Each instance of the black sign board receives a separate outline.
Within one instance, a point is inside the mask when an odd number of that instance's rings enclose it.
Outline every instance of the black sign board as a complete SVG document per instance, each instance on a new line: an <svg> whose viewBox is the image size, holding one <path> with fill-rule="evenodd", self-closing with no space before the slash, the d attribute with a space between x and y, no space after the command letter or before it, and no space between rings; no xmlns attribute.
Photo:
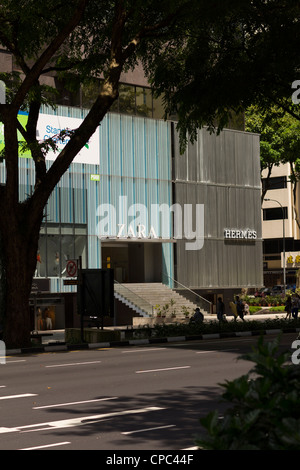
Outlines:
<svg viewBox="0 0 300 470"><path fill-rule="evenodd" d="M82 316L97 317L97 318L106 316L113 317L114 315L114 271L111 269L81 269L79 276L77 289L78 311Z"/></svg>
<svg viewBox="0 0 300 470"><path fill-rule="evenodd" d="M32 282L31 290L31 294L33 294L43 292L50 292L50 279L46 278L34 278Z"/></svg>

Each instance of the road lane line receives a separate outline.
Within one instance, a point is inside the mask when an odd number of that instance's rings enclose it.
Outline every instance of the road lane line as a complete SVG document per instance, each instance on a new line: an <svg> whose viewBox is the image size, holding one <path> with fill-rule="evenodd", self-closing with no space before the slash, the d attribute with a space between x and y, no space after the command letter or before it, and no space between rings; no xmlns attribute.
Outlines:
<svg viewBox="0 0 300 470"><path fill-rule="evenodd" d="M164 429L174 427L176 427L176 425L164 425L166 426L162 426L149 428L138 430L127 432L123 432L120 434L125 435L129 435L137 433L145 432L155 430Z"/></svg>
<svg viewBox="0 0 300 470"><path fill-rule="evenodd" d="M32 409L38 410L40 409L53 408L66 406L70 406L74 405L90 403L95 402L113 400L119 398L117 397L108 397L110 398L94 399L82 401L72 402L56 404L33 407Z"/></svg>
<svg viewBox="0 0 300 470"><path fill-rule="evenodd" d="M64 442L57 443L45 445L33 447L20 449L18 450L36 450L40 449L53 447L60 446L64 445L71 444L71 442L66 441Z"/></svg>
<svg viewBox="0 0 300 470"><path fill-rule="evenodd" d="M126 410L122 411L101 414L61 420L34 424L22 426L16 426L12 428L0 427L0 434L15 432L32 432L38 430L48 430L68 428L90 424L94 423L96 421L101 421L108 418L115 417L125 416L127 415L144 413L166 409L159 407L146 407L146 408Z"/></svg>
<svg viewBox="0 0 300 470"><path fill-rule="evenodd" d="M7 360L7 357L6 359L6 365L8 364L15 363L26 362L25 358L24 360Z"/></svg>
<svg viewBox="0 0 300 470"><path fill-rule="evenodd" d="M67 363L65 364L47 365L44 367L48 368L63 367L71 366L93 364L101 363L103 361L90 361L88 362Z"/></svg>
<svg viewBox="0 0 300 470"><path fill-rule="evenodd" d="M197 351L196 354L200 354L213 353L217 353L231 351L239 351L239 349L237 348L227 348L229 349L213 350L201 351Z"/></svg>
<svg viewBox="0 0 300 470"><path fill-rule="evenodd" d="M192 367L190 366L180 366L176 367L164 368L159 369L145 370L136 371L137 374L146 373L156 372L165 371L175 370L182 369L186 369Z"/></svg>
<svg viewBox="0 0 300 470"><path fill-rule="evenodd" d="M197 351L196 354L203 354L212 353L219 352L216 350L209 350L207 351Z"/></svg>
<svg viewBox="0 0 300 470"><path fill-rule="evenodd" d="M145 352L158 351L168 349L166 348L146 348L144 349L139 349L122 351L122 353L128 353Z"/></svg>
<svg viewBox="0 0 300 470"><path fill-rule="evenodd" d="M21 398L37 396L37 394L32 394L29 393L25 394L14 395L6 396L1 397L0 395L0 400L10 399Z"/></svg>
<svg viewBox="0 0 300 470"><path fill-rule="evenodd" d="M184 451L189 450L199 450L199 447L195 446L196 447L191 447L182 449L180 449Z"/></svg>

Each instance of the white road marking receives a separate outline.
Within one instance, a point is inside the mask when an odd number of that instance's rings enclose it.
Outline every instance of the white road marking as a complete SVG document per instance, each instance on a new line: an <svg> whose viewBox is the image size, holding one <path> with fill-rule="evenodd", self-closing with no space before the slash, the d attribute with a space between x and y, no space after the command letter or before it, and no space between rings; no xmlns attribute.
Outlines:
<svg viewBox="0 0 300 470"><path fill-rule="evenodd" d="M199 447L195 446L196 447L191 447L183 449L180 450L199 450Z"/></svg>
<svg viewBox="0 0 300 470"><path fill-rule="evenodd" d="M197 351L196 354L203 354L212 353L219 352L216 350L210 350L208 351Z"/></svg>
<svg viewBox="0 0 300 470"><path fill-rule="evenodd" d="M159 369L145 370L136 371L137 374L144 373L158 372L163 371L167 371L181 369L186 369L192 367L190 366L180 366L176 367L164 368Z"/></svg>
<svg viewBox="0 0 300 470"><path fill-rule="evenodd" d="M66 441L67 442L62 442L58 443L45 445L33 447L20 449L18 450L34 450L46 448L60 446L70 444L70 442Z"/></svg>
<svg viewBox="0 0 300 470"><path fill-rule="evenodd" d="M26 362L25 358L24 360L7 360L6 358L6 365L8 364L15 363Z"/></svg>
<svg viewBox="0 0 300 470"><path fill-rule="evenodd" d="M154 430L163 429L174 427L176 427L176 425L165 425L167 426L162 426L149 428L145 429L138 430L127 432L122 432L121 434L125 435L129 435L137 433L145 432Z"/></svg>
<svg viewBox="0 0 300 470"><path fill-rule="evenodd" d="M127 353L144 352L149 352L163 350L168 349L166 348L146 348L144 349L139 349L124 351L121 352L123 353Z"/></svg>
<svg viewBox="0 0 300 470"><path fill-rule="evenodd" d="M89 362L84 362L70 363L62 364L50 365L44 366L47 368L63 367L72 366L81 365L94 364L103 362L101 361L91 361Z"/></svg>
<svg viewBox="0 0 300 470"><path fill-rule="evenodd" d="M13 395L0 397L0 400L10 399L21 398L37 396L37 394L32 394L29 393L25 394Z"/></svg>
<svg viewBox="0 0 300 470"><path fill-rule="evenodd" d="M240 349L237 348L227 348L229 349L215 350L199 351L196 352L196 354L200 354L213 353L223 352L230 351L236 351Z"/></svg>
<svg viewBox="0 0 300 470"><path fill-rule="evenodd" d="M145 408L128 410L110 413L80 417L56 421L40 423L22 426L17 426L12 428L2 427L0 429L0 434L3 434L13 432L31 432L36 431L58 429L74 427L94 423L92 422L99 421L112 417L120 416L124 416L132 414L137 414L162 410L166 408L158 407L147 407Z"/></svg>
<svg viewBox="0 0 300 470"><path fill-rule="evenodd" d="M39 409L54 408L59 407L76 405L81 404L96 402L103 401L113 400L119 398L117 397L108 397L110 398L94 399L83 401L72 402L57 404L47 405L43 406L33 407L32 409L38 410Z"/></svg>

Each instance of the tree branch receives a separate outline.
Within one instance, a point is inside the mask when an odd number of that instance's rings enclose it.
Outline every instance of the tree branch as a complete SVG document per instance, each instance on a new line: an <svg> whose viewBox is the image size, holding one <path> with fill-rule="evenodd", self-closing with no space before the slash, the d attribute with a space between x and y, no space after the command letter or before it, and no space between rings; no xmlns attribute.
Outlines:
<svg viewBox="0 0 300 470"><path fill-rule="evenodd" d="M41 55L29 72L23 82L15 96L12 102L12 107L15 111L17 113L24 100L25 97L31 87L38 79L47 63L48 63L66 39L82 19L84 12L89 0L80 0L74 14L67 24L53 40L49 46L45 50Z"/></svg>

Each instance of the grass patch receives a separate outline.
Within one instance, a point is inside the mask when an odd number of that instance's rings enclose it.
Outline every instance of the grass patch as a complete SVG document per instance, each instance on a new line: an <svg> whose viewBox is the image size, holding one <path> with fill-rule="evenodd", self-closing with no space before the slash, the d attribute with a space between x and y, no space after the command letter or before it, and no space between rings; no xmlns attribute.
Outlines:
<svg viewBox="0 0 300 470"><path fill-rule="evenodd" d="M254 314L263 309L261 308L263 307L257 306L249 306L249 310L250 314Z"/></svg>
<svg viewBox="0 0 300 470"><path fill-rule="evenodd" d="M285 309L285 307L283 306L278 306L276 307L272 307L268 309L269 311L274 312L284 313Z"/></svg>

